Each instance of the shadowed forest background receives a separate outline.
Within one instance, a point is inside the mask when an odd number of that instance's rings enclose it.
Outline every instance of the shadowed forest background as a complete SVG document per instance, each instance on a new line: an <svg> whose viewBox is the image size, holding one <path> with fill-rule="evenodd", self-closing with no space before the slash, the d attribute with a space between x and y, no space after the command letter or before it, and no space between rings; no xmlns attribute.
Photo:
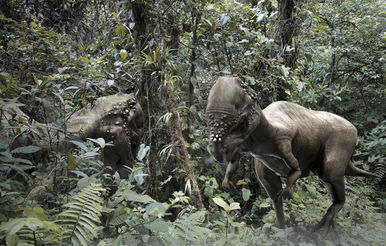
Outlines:
<svg viewBox="0 0 386 246"><path fill-rule="evenodd" d="M386 16L384 1L376 0L242 0L238 1L194 0L0 0L0 173L0 245L304 245L383 245L386 240L386 179L386 131L385 40ZM220 186L226 167L215 161L208 150L208 132L205 116L206 99L215 80L221 75L237 75L255 90L262 108L275 101L288 100L316 110L325 110L342 116L358 127L359 139L352 161L357 166L377 174L379 178L346 178L347 202L337 218L338 226L326 236L311 232L311 226L317 223L332 202L318 177L309 177L297 182L293 200L284 201L287 228L282 230L275 227L275 215L270 200L256 179L250 157L244 156L234 179L236 189L226 192ZM65 132L68 116L98 98L119 92L135 94L145 114L144 132L134 166L129 168L129 176L126 180L106 173L100 156L107 143L102 139L93 139L77 143L72 152L48 151L38 158L27 157L40 150L31 144L15 151L9 147L17 135L31 127L34 121L54 124ZM18 121L5 116L13 114L17 107L31 118L26 121ZM108 195L109 185L114 178L118 188L114 195ZM34 127L35 135L42 132Z"/></svg>

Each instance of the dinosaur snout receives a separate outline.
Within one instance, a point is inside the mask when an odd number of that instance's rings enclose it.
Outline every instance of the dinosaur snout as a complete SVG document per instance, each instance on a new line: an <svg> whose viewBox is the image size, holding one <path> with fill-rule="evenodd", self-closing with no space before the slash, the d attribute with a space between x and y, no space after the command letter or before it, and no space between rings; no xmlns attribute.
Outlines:
<svg viewBox="0 0 386 246"><path fill-rule="evenodd" d="M212 143L211 145L210 143L210 150L215 159L219 162L224 163L235 162L233 161L237 158L237 154L235 151L231 151L225 147L217 144Z"/></svg>
<svg viewBox="0 0 386 246"><path fill-rule="evenodd" d="M210 143L210 151L211 153L218 162L225 163L226 161L226 151L224 147L219 145L215 143Z"/></svg>

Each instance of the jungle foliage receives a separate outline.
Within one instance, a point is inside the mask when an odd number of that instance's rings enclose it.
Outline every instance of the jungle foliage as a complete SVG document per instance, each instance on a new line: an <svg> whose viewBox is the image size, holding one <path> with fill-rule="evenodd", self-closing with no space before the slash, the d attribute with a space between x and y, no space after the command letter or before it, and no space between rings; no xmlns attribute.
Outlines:
<svg viewBox="0 0 386 246"><path fill-rule="evenodd" d="M0 244L13 245L305 245L384 245L386 226L386 200L384 191L386 184L386 89L384 80L385 44L385 9L383 1L375 0L318 1L268 0L226 0L146 0L0 0L0 195ZM353 158L354 164L379 175L378 179L346 178L347 202L339 214L337 228L326 236L311 232L311 226L317 222L330 204L328 194L316 177L306 178L297 183L293 199L285 202L288 227L283 230L276 228L274 213L270 200L257 182L249 156L244 158L235 178L236 190L226 192L219 187L225 170L209 153L205 115L206 100L210 88L219 75L238 75L255 90L263 107L276 100L289 100L314 109L334 112L350 120L358 129L360 138ZM123 180L104 173L100 155L107 143L101 138L77 143L77 147L68 153L53 151L37 156L39 148L31 145L11 150L10 145L15 137L27 130L39 135L41 129L31 126L32 121L52 122L64 130L69 115L99 97L120 92L135 92L147 116L144 137L128 179ZM21 120L13 116L18 108L29 116L30 120ZM111 178L117 182L117 190L112 196L109 192Z"/></svg>

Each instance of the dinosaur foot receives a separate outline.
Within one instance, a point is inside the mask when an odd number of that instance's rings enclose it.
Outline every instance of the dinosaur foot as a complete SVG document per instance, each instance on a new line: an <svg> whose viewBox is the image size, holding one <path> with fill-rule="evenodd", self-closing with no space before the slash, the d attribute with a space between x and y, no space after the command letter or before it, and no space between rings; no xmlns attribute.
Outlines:
<svg viewBox="0 0 386 246"><path fill-rule="evenodd" d="M276 225L275 223L276 227L278 227L280 229L285 229L286 227L284 221L282 221L276 220Z"/></svg>
<svg viewBox="0 0 386 246"><path fill-rule="evenodd" d="M227 180L224 179L222 183L222 188L227 191L229 191L236 188L235 187L235 186L231 181Z"/></svg>
<svg viewBox="0 0 386 246"><path fill-rule="evenodd" d="M312 230L314 232L319 232L322 237L326 237L329 233L335 229L335 221L331 220L326 220L328 219L323 218L317 225L316 224Z"/></svg>
<svg viewBox="0 0 386 246"><path fill-rule="evenodd" d="M292 199L292 192L290 188L285 188L281 190L278 194L279 198L282 197L284 199Z"/></svg>

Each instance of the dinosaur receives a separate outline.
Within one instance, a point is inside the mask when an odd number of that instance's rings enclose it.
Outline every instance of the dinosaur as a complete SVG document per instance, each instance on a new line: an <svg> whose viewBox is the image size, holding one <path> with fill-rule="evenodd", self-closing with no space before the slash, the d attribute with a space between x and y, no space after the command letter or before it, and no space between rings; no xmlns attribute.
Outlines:
<svg viewBox="0 0 386 246"><path fill-rule="evenodd" d="M335 224L335 217L346 201L344 176L375 176L375 175L355 167L350 159L357 141L357 130L349 121L337 115L328 112L312 110L291 102L283 101L274 102L262 110L259 105L256 92L238 78L229 76L219 78L210 90L206 111L206 116L209 128L209 143L211 152L217 161L224 163L228 163L222 184L223 188L228 189L232 187L231 178L237 167L241 153L248 153L254 157L255 172L258 179L272 200L276 214L276 223L279 228L284 228L285 224L282 199L291 197L293 187L297 179L316 173L327 187L333 202L320 222L314 228L329 231ZM280 177L286 177L286 186L283 190Z"/></svg>
<svg viewBox="0 0 386 246"><path fill-rule="evenodd" d="M111 146L107 145L103 150L103 160L106 166L110 166L112 172L118 171L121 177L127 178L127 171L123 165L133 166L134 156L138 149L143 132L144 114L140 105L133 94L118 93L113 95L97 98L94 103L90 104L74 113L67 118L65 127L59 127L53 123L46 124L37 122L33 122L29 128L34 130L32 131L28 130L23 132L16 137L10 145L11 149L31 144L41 147L41 151L49 150L62 151L67 151L74 146L70 141L60 141L67 137L73 140L80 139L84 140L88 138L104 138L106 142L113 142ZM14 115L8 113L8 119L13 118L26 122L29 117L17 108L13 109Z"/></svg>

